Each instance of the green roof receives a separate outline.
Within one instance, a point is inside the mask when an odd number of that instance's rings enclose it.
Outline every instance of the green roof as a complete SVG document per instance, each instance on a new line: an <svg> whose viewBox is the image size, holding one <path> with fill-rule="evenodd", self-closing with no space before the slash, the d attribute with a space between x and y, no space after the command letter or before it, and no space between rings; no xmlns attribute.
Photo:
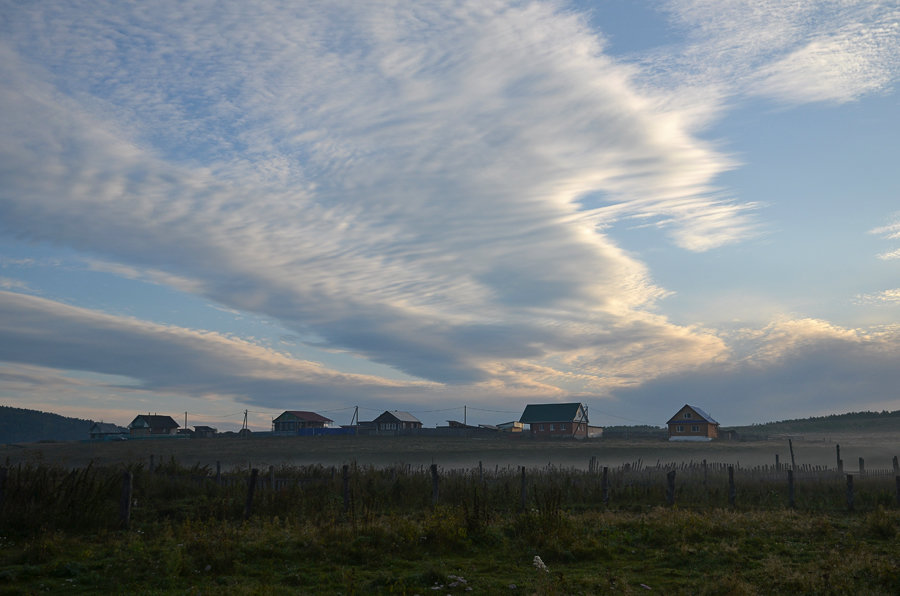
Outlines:
<svg viewBox="0 0 900 596"><path fill-rule="evenodd" d="M581 403L565 403L561 404L533 404L527 405L519 421L526 424L540 423L571 422L576 420L580 421L587 422L587 414Z"/></svg>

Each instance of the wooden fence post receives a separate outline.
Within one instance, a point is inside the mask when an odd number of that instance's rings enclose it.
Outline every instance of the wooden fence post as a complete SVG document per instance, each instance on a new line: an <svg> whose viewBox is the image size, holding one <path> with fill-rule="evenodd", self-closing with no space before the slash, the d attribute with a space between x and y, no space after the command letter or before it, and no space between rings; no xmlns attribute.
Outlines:
<svg viewBox="0 0 900 596"><path fill-rule="evenodd" d="M838 467L838 471L839 473L843 473L843 460L841 459L837 461Z"/></svg>
<svg viewBox="0 0 900 596"><path fill-rule="evenodd" d="M349 465L346 464L342 466L342 489L343 509L343 513L347 514L349 510L349 503L350 499L349 488Z"/></svg>
<svg viewBox="0 0 900 596"><path fill-rule="evenodd" d="M252 511L252 504L259 471L257 468L252 468L249 481L247 497L245 506L244 515L245 520L249 519Z"/></svg>
<svg viewBox="0 0 900 596"><path fill-rule="evenodd" d="M795 503L794 480L793 470L788 470L788 502L790 508L795 508Z"/></svg>
<svg viewBox="0 0 900 596"><path fill-rule="evenodd" d="M608 505L609 501L609 483L608 472L609 468L606 466L604 466L602 472L601 488L602 490L602 498L604 505Z"/></svg>
<svg viewBox="0 0 900 596"><path fill-rule="evenodd" d="M130 529L130 521L133 497L133 476L132 472L127 470L123 472L122 481L122 485L120 497L120 523L122 528L126 530Z"/></svg>
<svg viewBox="0 0 900 596"><path fill-rule="evenodd" d="M521 476L520 499L520 511L523 512L526 510L526 471L525 466L521 466Z"/></svg>
<svg viewBox="0 0 900 596"><path fill-rule="evenodd" d="M859 474L864 476L865 472L865 466L864 459L863 457L859 457Z"/></svg>
<svg viewBox="0 0 900 596"><path fill-rule="evenodd" d="M733 507L735 505L736 495L736 490L734 480L734 467L729 465L728 470L729 497L729 505Z"/></svg>
<svg viewBox="0 0 900 596"><path fill-rule="evenodd" d="M154 472L155 468L155 459L153 454L151 454L150 457L149 470L151 473Z"/></svg>
<svg viewBox="0 0 900 596"><path fill-rule="evenodd" d="M437 466L436 464L431 464L430 468L432 480L432 501L433 505L437 505L439 498L439 478Z"/></svg>
<svg viewBox="0 0 900 596"><path fill-rule="evenodd" d="M898 457L895 455L892 460L894 474L896 475L900 474L900 462L898 462Z"/></svg>
<svg viewBox="0 0 900 596"><path fill-rule="evenodd" d="M853 511L854 507L853 475L847 473L846 477L847 481L846 488L846 492L847 506L849 511Z"/></svg>
<svg viewBox="0 0 900 596"><path fill-rule="evenodd" d="M675 483L676 471L672 470L667 473L666 479L667 481L667 487L666 496L667 502L670 506L675 504Z"/></svg>
<svg viewBox="0 0 900 596"><path fill-rule="evenodd" d="M775 466L776 472L780 471L781 467L780 466L779 458L779 454L776 453L775 456Z"/></svg>
<svg viewBox="0 0 900 596"><path fill-rule="evenodd" d="M5 495L5 489L7 480L8 470L6 467L0 467L0 507L2 507L4 501Z"/></svg>
<svg viewBox="0 0 900 596"><path fill-rule="evenodd" d="M840 454L840 445L836 443L836 464L838 471L842 471L842 462Z"/></svg>
<svg viewBox="0 0 900 596"><path fill-rule="evenodd" d="M789 447L791 458L791 469L796 471L796 467L794 453L791 439L789 439Z"/></svg>
<svg viewBox="0 0 900 596"><path fill-rule="evenodd" d="M896 493L896 498L898 506L900 506L900 475L896 476L895 475Z"/></svg>

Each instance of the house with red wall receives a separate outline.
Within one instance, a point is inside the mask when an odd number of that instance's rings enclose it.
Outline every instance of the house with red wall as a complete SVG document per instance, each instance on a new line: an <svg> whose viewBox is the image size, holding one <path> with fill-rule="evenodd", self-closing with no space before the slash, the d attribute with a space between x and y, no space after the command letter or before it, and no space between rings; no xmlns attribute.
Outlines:
<svg viewBox="0 0 900 596"><path fill-rule="evenodd" d="M670 441L710 441L718 437L719 423L700 408L686 404L667 422L669 438Z"/></svg>
<svg viewBox="0 0 900 596"><path fill-rule="evenodd" d="M589 432L587 409L582 403L564 403L560 404L528 404L518 422L528 424L532 436L536 438L588 438Z"/></svg>

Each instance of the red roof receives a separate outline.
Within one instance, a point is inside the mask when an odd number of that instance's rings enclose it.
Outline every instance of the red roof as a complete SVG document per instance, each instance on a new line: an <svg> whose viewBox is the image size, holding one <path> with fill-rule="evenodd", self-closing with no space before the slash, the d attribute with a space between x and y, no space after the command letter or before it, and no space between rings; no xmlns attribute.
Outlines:
<svg viewBox="0 0 900 596"><path fill-rule="evenodd" d="M313 412L305 411L286 411L278 418L280 418L286 414L290 414L299 420L310 422L319 422L326 423L333 422L333 420Z"/></svg>

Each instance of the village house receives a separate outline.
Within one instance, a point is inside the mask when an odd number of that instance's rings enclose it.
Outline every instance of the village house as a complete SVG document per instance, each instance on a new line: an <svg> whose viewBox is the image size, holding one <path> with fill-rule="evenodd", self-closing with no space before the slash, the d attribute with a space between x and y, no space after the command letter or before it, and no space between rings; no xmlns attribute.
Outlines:
<svg viewBox="0 0 900 596"><path fill-rule="evenodd" d="M562 404L528 404L519 420L523 424L528 424L532 436L538 438L587 438L589 434L588 418L586 409L582 403L566 403Z"/></svg>
<svg viewBox="0 0 900 596"><path fill-rule="evenodd" d="M422 428L422 422L408 412L394 410L392 411L386 411L372 421L375 429L378 433L389 432L399 432L404 431L417 430Z"/></svg>
<svg viewBox="0 0 900 596"><path fill-rule="evenodd" d="M124 439L128 433L128 429L124 428L112 423L94 422L90 428L89 435L92 440L113 440Z"/></svg>
<svg viewBox="0 0 900 596"><path fill-rule="evenodd" d="M285 411L272 421L273 429L274 433L296 434L300 431L306 429L326 428L334 421L315 412L301 411Z"/></svg>
<svg viewBox="0 0 900 596"><path fill-rule="evenodd" d="M192 433L192 438L215 438L217 434L217 429L213 427L206 426L200 425L195 425L193 435Z"/></svg>
<svg viewBox="0 0 900 596"><path fill-rule="evenodd" d="M179 425L170 416L162 415L139 415L129 424L128 428L132 437L147 436L170 435L175 435Z"/></svg>
<svg viewBox="0 0 900 596"><path fill-rule="evenodd" d="M718 437L719 423L700 408L686 404L667 422L669 441L710 441Z"/></svg>

